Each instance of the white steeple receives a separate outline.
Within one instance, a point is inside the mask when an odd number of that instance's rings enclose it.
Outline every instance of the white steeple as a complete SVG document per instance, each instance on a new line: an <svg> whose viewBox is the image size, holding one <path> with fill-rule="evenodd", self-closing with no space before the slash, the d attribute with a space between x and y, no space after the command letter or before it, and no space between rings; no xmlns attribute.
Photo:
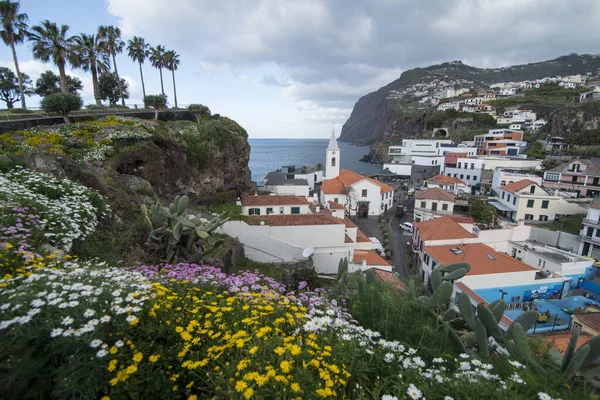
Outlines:
<svg viewBox="0 0 600 400"><path fill-rule="evenodd" d="M326 150L326 154L325 179L331 179L335 178L339 176L340 164L340 152L335 135L335 131L333 128L328 146Z"/></svg>

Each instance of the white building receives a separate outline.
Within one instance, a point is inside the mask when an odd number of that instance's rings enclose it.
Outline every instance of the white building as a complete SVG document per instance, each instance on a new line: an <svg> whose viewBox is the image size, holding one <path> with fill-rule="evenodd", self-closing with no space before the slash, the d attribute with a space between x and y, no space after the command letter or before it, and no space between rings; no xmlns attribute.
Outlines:
<svg viewBox="0 0 600 400"><path fill-rule="evenodd" d="M323 178L323 171L315 169L311 167L304 167L286 166L281 167L281 172L285 174L287 179L304 179L307 181L311 191L313 191L315 187L315 184L321 183Z"/></svg>
<svg viewBox="0 0 600 400"><path fill-rule="evenodd" d="M491 188L495 191L501 186L503 186L524 180L526 179L536 183L541 186L542 184L542 177L536 175L523 173L517 170L506 169L502 168L495 168L493 175Z"/></svg>
<svg viewBox="0 0 600 400"><path fill-rule="evenodd" d="M428 188L439 188L449 193L456 195L470 194L471 191L466 182L465 182L460 179L455 177L451 177L439 174L425 181L425 186Z"/></svg>
<svg viewBox="0 0 600 400"><path fill-rule="evenodd" d="M415 197L414 213L413 216L415 222L427 221L431 219L454 214L453 213L454 207L454 195L439 188L429 188L431 189L417 191Z"/></svg>
<svg viewBox="0 0 600 400"><path fill-rule="evenodd" d="M327 150L326 179L323 180L321 187L321 202L326 203L330 201L344 205L348 215L352 216L357 215L361 216L378 215L386 212L393 204L393 198L394 192L392 187L374 179L366 177L349 170L339 170L339 148L333 132Z"/></svg>
<svg viewBox="0 0 600 400"><path fill-rule="evenodd" d="M289 175L282 172L269 172L264 179L264 190L277 195L291 195L308 197L310 195L311 187L306 179L302 179L288 178Z"/></svg>
<svg viewBox="0 0 600 400"><path fill-rule="evenodd" d="M545 221L558 219L562 216L576 214L582 212L581 207L577 204L569 203L557 195L552 195L545 190L538 184L532 181L526 179L514 183L499 187L495 198L489 203L498 209L501 215L512 221L525 220Z"/></svg>
<svg viewBox="0 0 600 400"><path fill-rule="evenodd" d="M252 215L270 215L274 214L281 215L304 214L311 214L310 206L311 204L304 196L280 195L256 195L254 196L244 196L241 201L242 209L242 214L247 216Z"/></svg>
<svg viewBox="0 0 600 400"><path fill-rule="evenodd" d="M508 88L503 88L498 91L498 94L504 96L516 95L517 89L518 88L512 87Z"/></svg>
<svg viewBox="0 0 600 400"><path fill-rule="evenodd" d="M484 170L494 170L497 168L503 168L515 170L537 170L541 169L542 160L530 158L518 157L489 156L478 156L476 157L484 161Z"/></svg>
<svg viewBox="0 0 600 400"><path fill-rule="evenodd" d="M457 160L456 167L445 167L444 174L449 177L457 178L464 181L469 186L475 185L481 183L481 175L485 165L485 161L477 157L459 157Z"/></svg>
<svg viewBox="0 0 600 400"><path fill-rule="evenodd" d="M437 109L441 111L445 111L450 109L454 109L458 111L460 108L460 102L456 101L457 102L446 102L439 104Z"/></svg>
<svg viewBox="0 0 600 400"><path fill-rule="evenodd" d="M590 256L600 260L600 204L590 204L587 214L583 222L583 228L580 233L580 236L582 240L579 250L579 254L586 256Z"/></svg>
<svg viewBox="0 0 600 400"><path fill-rule="evenodd" d="M450 140L445 139L439 140L417 139L403 139L401 146L395 145L389 147L388 154L389 156L393 157L393 162L398 163L412 163L413 157L427 157L442 156L450 152L456 152L467 153L467 155L474 155L477 153L477 149L473 147L466 147L463 145L456 145ZM422 165L431 165L429 164L419 164Z"/></svg>

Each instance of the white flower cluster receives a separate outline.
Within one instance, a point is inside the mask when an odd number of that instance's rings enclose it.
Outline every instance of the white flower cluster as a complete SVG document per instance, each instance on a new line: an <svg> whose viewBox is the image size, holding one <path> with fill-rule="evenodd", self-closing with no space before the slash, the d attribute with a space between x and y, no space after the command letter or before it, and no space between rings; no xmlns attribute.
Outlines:
<svg viewBox="0 0 600 400"><path fill-rule="evenodd" d="M124 324L137 320L137 316L142 310L142 305L150 297L151 284L140 274L115 268L70 262L62 269L37 269L27 277L18 277L5 281L8 285L0 290L0 330L11 329L29 323L34 317L47 327L50 338L92 336L97 329L115 319ZM103 342L93 339L91 347L101 347Z"/></svg>
<svg viewBox="0 0 600 400"><path fill-rule="evenodd" d="M58 179L51 176L26 169L16 168L6 172L0 172L0 199L6 206L30 206L41 219L42 226L38 229L43 231L49 242L65 251L70 249L74 240L84 238L93 232L98 224L100 218L107 216L110 211L103 197L91 189L65 179Z"/></svg>
<svg viewBox="0 0 600 400"><path fill-rule="evenodd" d="M105 144L98 144L86 151L82 158L85 161L101 161L106 159L108 155L112 154L115 148L111 145Z"/></svg>

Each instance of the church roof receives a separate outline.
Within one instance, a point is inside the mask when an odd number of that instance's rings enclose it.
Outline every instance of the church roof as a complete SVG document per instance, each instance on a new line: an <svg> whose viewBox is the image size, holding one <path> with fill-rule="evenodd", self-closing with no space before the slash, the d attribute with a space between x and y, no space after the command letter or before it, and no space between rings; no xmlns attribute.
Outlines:
<svg viewBox="0 0 600 400"><path fill-rule="evenodd" d="M327 148L330 149L339 149L335 135L335 131L333 129L332 131L329 143Z"/></svg>
<svg viewBox="0 0 600 400"><path fill-rule="evenodd" d="M322 181L321 191L326 194L343 194L346 192L346 188L362 180L366 180L380 187L382 193L393 191L394 189L388 185L371 178L366 177L350 170L343 169L340 172L338 177L331 179L327 179Z"/></svg>

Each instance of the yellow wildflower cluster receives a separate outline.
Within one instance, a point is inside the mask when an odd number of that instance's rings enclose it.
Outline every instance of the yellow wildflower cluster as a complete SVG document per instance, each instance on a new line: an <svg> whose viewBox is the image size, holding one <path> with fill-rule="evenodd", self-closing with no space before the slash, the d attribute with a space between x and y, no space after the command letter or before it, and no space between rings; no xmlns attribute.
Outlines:
<svg viewBox="0 0 600 400"><path fill-rule="evenodd" d="M54 269L57 265L57 257L58 253L50 253L46 252L41 255L32 251L27 248L18 248L10 243L5 243L4 247L0 249L0 287L6 286L6 281L16 277L23 277L31 275L35 269L49 268ZM64 255L61 259L66 260L71 258L69 255Z"/></svg>
<svg viewBox="0 0 600 400"><path fill-rule="evenodd" d="M63 136L55 132L37 133L26 131L17 131L19 132L5 133L0 135L0 147L5 148L14 152L19 153L30 150L43 150L43 151L55 154L64 154L63 147Z"/></svg>

